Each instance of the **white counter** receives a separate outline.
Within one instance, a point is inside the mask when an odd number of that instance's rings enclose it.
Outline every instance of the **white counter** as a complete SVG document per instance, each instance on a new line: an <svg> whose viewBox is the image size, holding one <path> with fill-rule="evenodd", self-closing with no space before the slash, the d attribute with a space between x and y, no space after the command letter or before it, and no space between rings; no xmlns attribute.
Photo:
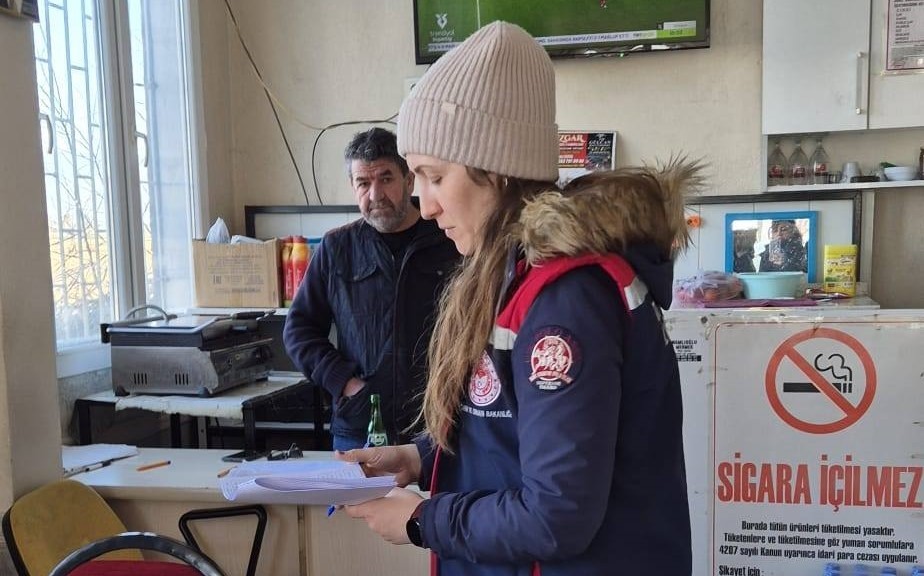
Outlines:
<svg viewBox="0 0 924 576"><path fill-rule="evenodd" d="M858 296L853 298L818 300L814 306L756 307L698 307L694 305L686 306L680 306L675 300L675 305L664 314L668 317L675 314L680 315L695 313L731 313L744 311L749 312L770 312L810 314L813 310L822 313L829 313L833 311L852 310L880 310L879 303L867 296Z"/></svg>
<svg viewBox="0 0 924 576"><path fill-rule="evenodd" d="M396 546L384 542L363 523L339 512L328 519L325 506L268 505L268 521L258 571L262 575L336 576L358 574L392 574L423 575L428 573L428 553L412 545ZM191 509L221 507L238 505L223 499L219 485L218 473L234 465L222 461L221 457L237 450L231 449L187 449L141 448L138 456L115 461L111 465L71 477L93 488L105 498L130 530L145 530L181 539L177 524L180 515ZM246 517L202 521L194 525L194 531L204 551L212 557L229 576L245 573L254 524L252 518ZM305 452L304 458L323 460L334 458L332 452ZM171 464L139 472L136 467L169 459Z"/></svg>

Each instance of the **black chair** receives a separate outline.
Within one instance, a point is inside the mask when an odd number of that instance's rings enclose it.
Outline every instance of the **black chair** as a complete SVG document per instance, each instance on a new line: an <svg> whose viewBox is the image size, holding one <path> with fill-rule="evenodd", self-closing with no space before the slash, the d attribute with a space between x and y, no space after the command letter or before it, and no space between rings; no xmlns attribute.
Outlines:
<svg viewBox="0 0 924 576"><path fill-rule="evenodd" d="M195 569L201 576L226 576L212 560L200 552L174 539L152 533L138 532L126 532L89 543L68 555L50 572L49 576L66 576L82 565L104 554L118 550L149 550L167 554L182 561L187 565Z"/></svg>
<svg viewBox="0 0 924 576"><path fill-rule="evenodd" d="M188 511L181 516L179 522L179 529L184 538L192 548L201 553L202 551L190 528L190 523L194 521L248 515L253 515L258 517L247 567L246 576L255 576L260 554L267 521L267 515L264 507L260 505L245 505L241 506L212 509L199 509Z"/></svg>

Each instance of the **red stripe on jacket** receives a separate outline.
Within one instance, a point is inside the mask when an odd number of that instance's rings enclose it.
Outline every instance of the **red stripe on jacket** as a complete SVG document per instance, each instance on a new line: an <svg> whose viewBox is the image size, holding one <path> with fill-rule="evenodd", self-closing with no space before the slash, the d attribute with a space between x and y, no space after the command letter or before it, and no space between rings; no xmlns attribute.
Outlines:
<svg viewBox="0 0 924 576"><path fill-rule="evenodd" d="M589 254L575 257L564 256L545 261L541 265L530 268L521 278L521 283L510 302L505 306L497 320L497 325L517 332L531 306L543 288L571 270L590 265L597 265L604 269L620 287L619 294L627 310L632 310L625 294L625 288L631 285L636 276L630 265L620 256L613 254Z"/></svg>

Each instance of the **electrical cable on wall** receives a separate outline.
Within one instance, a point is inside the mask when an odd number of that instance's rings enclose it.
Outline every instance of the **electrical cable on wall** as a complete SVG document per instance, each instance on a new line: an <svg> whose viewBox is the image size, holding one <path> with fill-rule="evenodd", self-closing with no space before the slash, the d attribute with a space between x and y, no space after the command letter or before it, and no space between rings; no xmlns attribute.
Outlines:
<svg viewBox="0 0 924 576"><path fill-rule="evenodd" d="M330 125L320 130L320 131L314 141L311 153L311 165L313 182L316 192L318 189L318 185L316 173L315 162L317 147L322 136L328 130L344 126L360 124L371 124L387 123L395 125L394 118L396 118L398 114L397 113L384 120L372 121L347 121Z"/></svg>
<svg viewBox="0 0 924 576"><path fill-rule="evenodd" d="M307 190L300 170L277 110L279 108L298 124L312 130L319 131L312 147L311 158L312 177L316 195L320 205L324 205L319 189L315 166L315 159L318 144L322 135L329 130L344 126L364 124L380 124L384 123L395 124L394 120L398 114L396 113L385 119L371 120L357 120L340 122L323 127L318 127L303 121L279 99L266 83L245 41L229 0L224 0L225 5L239 41L271 107L274 116L289 156L295 170L307 205L310 205Z"/></svg>
<svg viewBox="0 0 924 576"><path fill-rule="evenodd" d="M279 117L274 100L263 80L262 75L257 66L248 47L243 38L234 13L230 5L229 0L225 0L225 4L232 22L237 33L238 38L247 57L264 90L283 140L287 151L291 160L304 196L306 201L306 205L310 205L307 192L302 175L295 158L283 126ZM318 197L319 203L323 205L323 202L318 191L316 190Z"/></svg>

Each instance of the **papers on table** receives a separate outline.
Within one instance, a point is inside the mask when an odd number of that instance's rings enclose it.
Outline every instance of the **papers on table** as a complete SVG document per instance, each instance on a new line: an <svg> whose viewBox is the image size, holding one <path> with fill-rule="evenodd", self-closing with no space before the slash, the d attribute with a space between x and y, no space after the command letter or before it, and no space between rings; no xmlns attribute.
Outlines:
<svg viewBox="0 0 924 576"><path fill-rule="evenodd" d="M284 461L248 462L236 466L219 482L225 499L242 503L328 505L356 504L384 496L396 485L393 476L367 478L358 464L336 461L302 461L289 459Z"/></svg>
<svg viewBox="0 0 924 576"><path fill-rule="evenodd" d="M62 462L65 476L68 476L106 466L114 460L139 454L136 446L121 444L91 444L80 446L62 446Z"/></svg>

